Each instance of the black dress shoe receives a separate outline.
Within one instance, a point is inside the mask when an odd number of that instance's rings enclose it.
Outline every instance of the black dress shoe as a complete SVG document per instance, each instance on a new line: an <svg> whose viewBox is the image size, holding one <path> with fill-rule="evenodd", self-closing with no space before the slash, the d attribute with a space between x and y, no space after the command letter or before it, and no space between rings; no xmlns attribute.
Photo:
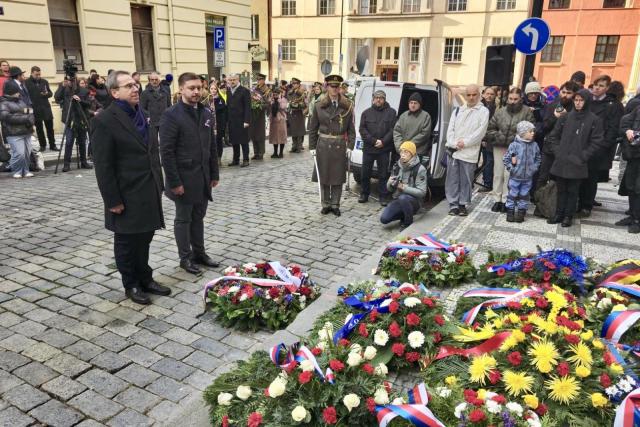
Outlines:
<svg viewBox="0 0 640 427"><path fill-rule="evenodd" d="M492 205L491 210L493 212L499 212L501 211L501 207L502 203L498 202L496 202Z"/></svg>
<svg viewBox="0 0 640 427"><path fill-rule="evenodd" d="M184 260L180 262L180 267L184 269L186 271L192 274L196 275L200 275L202 272L198 267L197 265L192 262L194 261L188 260Z"/></svg>
<svg viewBox="0 0 640 427"><path fill-rule="evenodd" d="M613 225L618 226L628 226L632 224L633 222L633 218L629 216L628 216L614 223L616 224Z"/></svg>
<svg viewBox="0 0 640 427"><path fill-rule="evenodd" d="M279 157L278 154L273 154L269 157L274 158L278 158Z"/></svg>
<svg viewBox="0 0 640 427"><path fill-rule="evenodd" d="M81 169L93 169L93 165L89 163L86 162L81 164Z"/></svg>
<svg viewBox="0 0 640 427"><path fill-rule="evenodd" d="M386 197L380 197L380 198L379 202L382 207L384 207L388 206L389 202L388 198Z"/></svg>
<svg viewBox="0 0 640 427"><path fill-rule="evenodd" d="M466 206L461 206L463 205L459 206L458 213L459 216L467 216L468 214L468 210L467 212Z"/></svg>
<svg viewBox="0 0 640 427"><path fill-rule="evenodd" d="M169 296L171 293L171 289L167 287L161 285L154 281L151 282L143 286L143 290L148 293L151 294L165 296Z"/></svg>
<svg viewBox="0 0 640 427"><path fill-rule="evenodd" d="M546 220L547 224L557 224L562 222L562 216L556 215L553 216Z"/></svg>
<svg viewBox="0 0 640 427"><path fill-rule="evenodd" d="M69 165L64 165L63 170L62 168L62 172L67 172L71 170L71 169Z"/></svg>
<svg viewBox="0 0 640 427"><path fill-rule="evenodd" d="M336 207L337 208L332 208L332 210L335 216L337 216L337 217L341 216L341 213L340 209Z"/></svg>
<svg viewBox="0 0 640 427"><path fill-rule="evenodd" d="M321 214L325 215L331 212L333 210L329 207L323 207L321 210Z"/></svg>
<svg viewBox="0 0 640 427"><path fill-rule="evenodd" d="M228 163L228 166L239 166L240 162L239 164L239 161L233 161L230 163Z"/></svg>
<svg viewBox="0 0 640 427"><path fill-rule="evenodd" d="M195 256L193 261L198 264L204 265L210 267L215 268L219 267L219 263L215 261L207 255L205 254L203 255Z"/></svg>
<svg viewBox="0 0 640 427"><path fill-rule="evenodd" d="M61 150L55 146L51 146L53 147L50 147L50 151L54 151L56 152Z"/></svg>
<svg viewBox="0 0 640 427"><path fill-rule="evenodd" d="M459 213L459 209L457 208L453 208L449 210L448 215L453 216L457 216Z"/></svg>
<svg viewBox="0 0 640 427"><path fill-rule="evenodd" d="M362 194L359 196L358 203L366 203L368 200L368 195L364 194Z"/></svg>
<svg viewBox="0 0 640 427"><path fill-rule="evenodd" d="M593 204L593 206L600 207L602 206L602 203L597 201L594 201Z"/></svg>
<svg viewBox="0 0 640 427"><path fill-rule="evenodd" d="M125 290L125 295L129 298L135 303L143 305L147 305L151 303L151 300L148 294L141 288L137 287L133 287Z"/></svg>
<svg viewBox="0 0 640 427"><path fill-rule="evenodd" d="M566 228L571 226L572 224L572 217L566 217L562 220L561 227Z"/></svg>
<svg viewBox="0 0 640 427"><path fill-rule="evenodd" d="M249 160L244 160L240 166L241 167L248 167L250 164Z"/></svg>

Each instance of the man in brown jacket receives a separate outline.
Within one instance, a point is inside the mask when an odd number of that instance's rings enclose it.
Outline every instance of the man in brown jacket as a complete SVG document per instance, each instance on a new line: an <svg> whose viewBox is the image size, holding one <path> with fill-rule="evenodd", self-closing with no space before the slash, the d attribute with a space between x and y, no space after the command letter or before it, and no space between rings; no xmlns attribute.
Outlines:
<svg viewBox="0 0 640 427"><path fill-rule="evenodd" d="M342 184L346 183L347 158L354 146L355 138L355 130L353 116L353 103L339 93L340 83L344 80L339 75L330 75L325 78L327 85L327 95L318 102L315 107L309 123L309 142L312 156L316 156L316 167L312 180L320 183L321 191L322 215L332 212L337 216L342 215L339 208L342 190Z"/></svg>

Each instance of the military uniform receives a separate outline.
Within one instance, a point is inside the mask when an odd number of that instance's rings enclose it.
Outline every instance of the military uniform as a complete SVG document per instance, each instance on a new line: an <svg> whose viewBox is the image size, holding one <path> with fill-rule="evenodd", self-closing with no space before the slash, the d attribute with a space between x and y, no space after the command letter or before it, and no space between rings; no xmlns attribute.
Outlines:
<svg viewBox="0 0 640 427"><path fill-rule="evenodd" d="M307 106L306 101L306 95L303 89L300 86L297 90L291 89L287 94L287 98L289 102L289 125L288 132L292 139L292 147L291 152L298 153L303 150L303 143L306 132L305 121L305 110ZM300 83L300 80L292 77L291 82L294 83Z"/></svg>
<svg viewBox="0 0 640 427"><path fill-rule="evenodd" d="M327 93L315 104L309 125L309 140L310 150L316 150L317 171L315 168L312 180L320 183L321 193L322 213L333 211L335 215L340 215L339 209L342 190L342 184L346 183L347 163L347 150L353 150L355 139L355 129L353 117L353 104L340 94L334 102ZM342 80L340 76L331 75L326 78L328 84L339 84Z"/></svg>
<svg viewBox="0 0 640 427"><path fill-rule="evenodd" d="M249 136L253 145L254 153L253 160L262 160L265 152L265 147L266 131L265 133L266 120L265 113L268 113L269 107L269 102L271 95L271 89L265 84L264 80L266 76L262 74L257 74L258 84L251 90L251 118Z"/></svg>

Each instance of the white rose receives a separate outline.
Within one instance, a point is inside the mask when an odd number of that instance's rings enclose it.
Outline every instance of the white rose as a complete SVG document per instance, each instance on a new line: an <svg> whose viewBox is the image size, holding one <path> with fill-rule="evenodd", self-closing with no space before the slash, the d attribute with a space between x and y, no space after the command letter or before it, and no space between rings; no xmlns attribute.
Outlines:
<svg viewBox="0 0 640 427"><path fill-rule="evenodd" d="M243 385L237 387L236 396L242 400L245 401L252 395L252 391L250 387L248 386L241 386Z"/></svg>
<svg viewBox="0 0 640 427"><path fill-rule="evenodd" d="M269 396L273 398L276 398L284 394L286 390L286 381L279 377L278 377L269 385L268 390Z"/></svg>
<svg viewBox="0 0 640 427"><path fill-rule="evenodd" d="M228 289L228 293L235 293L239 291L240 290L239 286L233 286Z"/></svg>
<svg viewBox="0 0 640 427"><path fill-rule="evenodd" d="M444 398L448 398L451 394L451 389L450 389L446 387L437 387L436 390L437 395Z"/></svg>
<svg viewBox="0 0 640 427"><path fill-rule="evenodd" d="M352 393L347 395L343 398L343 403L350 413L352 409L359 406L360 404L360 398L355 394Z"/></svg>
<svg viewBox="0 0 640 427"><path fill-rule="evenodd" d="M420 347L424 344L425 340L425 338L423 334L419 331L412 331L408 336L408 341L410 346L415 349Z"/></svg>
<svg viewBox="0 0 640 427"><path fill-rule="evenodd" d="M487 411L493 414L497 414L501 412L502 408L502 406L498 403L493 400L487 400L486 403Z"/></svg>
<svg viewBox="0 0 640 427"><path fill-rule="evenodd" d="M294 421L299 422L304 421L307 416L307 411L304 407L299 405L295 407L291 413L291 415Z"/></svg>
<svg viewBox="0 0 640 427"><path fill-rule="evenodd" d="M392 401L392 405L401 405L405 404L404 398L398 397Z"/></svg>
<svg viewBox="0 0 640 427"><path fill-rule="evenodd" d="M218 404L222 406L229 406L233 397L233 395L229 393L220 393L217 398Z"/></svg>
<svg viewBox="0 0 640 427"><path fill-rule="evenodd" d="M309 360L305 360L301 362L299 367L303 372L312 371L315 369L313 363Z"/></svg>
<svg viewBox="0 0 640 427"><path fill-rule="evenodd" d="M361 353L362 353L362 347L360 344L356 343L353 343L350 348L350 352Z"/></svg>
<svg viewBox="0 0 640 427"><path fill-rule="evenodd" d="M317 349L318 348L323 351L325 350L326 346L326 341L322 341L316 344Z"/></svg>
<svg viewBox="0 0 640 427"><path fill-rule="evenodd" d="M242 302L248 299L248 298L247 294L242 294L239 299L240 302Z"/></svg>
<svg viewBox="0 0 640 427"><path fill-rule="evenodd" d="M370 360L374 359L377 353L377 351L375 347L371 346L367 346L364 352L364 358L368 360Z"/></svg>
<svg viewBox="0 0 640 427"><path fill-rule="evenodd" d="M374 396L374 400L376 404L381 405L385 405L389 403L389 397L387 391L383 388L378 388L375 393Z"/></svg>
<svg viewBox="0 0 640 427"><path fill-rule="evenodd" d="M388 374L388 370L387 366L383 363L379 363L375 368L374 370L375 374L381 376L385 376Z"/></svg>
<svg viewBox="0 0 640 427"><path fill-rule="evenodd" d="M513 402L508 402L505 406L512 412L513 412L519 417L521 417L523 412L523 408L520 404Z"/></svg>
<svg viewBox="0 0 640 427"><path fill-rule="evenodd" d="M450 263L454 263L456 260L456 255L452 253L448 253L447 258L447 262Z"/></svg>
<svg viewBox="0 0 640 427"><path fill-rule="evenodd" d="M388 343L389 338L388 334L383 330L377 329L374 334L374 343L379 346L384 346Z"/></svg>
<svg viewBox="0 0 640 427"><path fill-rule="evenodd" d="M347 362L348 366L353 367L355 367L359 365L362 361L362 356L358 353L352 352L348 354Z"/></svg>
<svg viewBox="0 0 640 427"><path fill-rule="evenodd" d="M320 341L328 341L328 336L327 331L323 328L318 331L318 336Z"/></svg>
<svg viewBox="0 0 640 427"><path fill-rule="evenodd" d="M303 304L306 302L306 297L305 295L301 295L299 298L300 303Z"/></svg>
<svg viewBox="0 0 640 427"><path fill-rule="evenodd" d="M397 251L397 255L404 255L408 253L409 251L409 249L401 249Z"/></svg>
<svg viewBox="0 0 640 427"><path fill-rule="evenodd" d="M224 275L235 275L236 271L235 267L229 266L223 272Z"/></svg>
<svg viewBox="0 0 640 427"><path fill-rule="evenodd" d="M467 408L467 404L466 402L462 402L456 406L454 410L454 414L456 418L461 419L462 415L462 414Z"/></svg>
<svg viewBox="0 0 640 427"><path fill-rule="evenodd" d="M404 300L405 307L406 306L411 308L416 306L417 305L421 304L421 300L415 297L409 297Z"/></svg>
<svg viewBox="0 0 640 427"><path fill-rule="evenodd" d="M596 307L601 310L606 308L612 305L612 300L609 298L603 298L603 299L599 301Z"/></svg>

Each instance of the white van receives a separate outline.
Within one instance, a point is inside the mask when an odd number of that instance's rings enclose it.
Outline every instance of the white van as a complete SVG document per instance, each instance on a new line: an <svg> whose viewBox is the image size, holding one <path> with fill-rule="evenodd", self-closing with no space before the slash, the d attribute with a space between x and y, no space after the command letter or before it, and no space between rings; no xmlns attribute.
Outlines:
<svg viewBox="0 0 640 427"><path fill-rule="evenodd" d="M392 108L396 110L399 115L408 110L408 100L413 93L417 92L421 95L424 104L421 108L430 114L432 125L432 149L428 161L429 186L433 187L444 186L446 169L441 165L441 160L445 153L446 134L449 121L453 109L462 104L462 100L455 96L452 89L443 81L435 80L436 85L420 85L411 83L393 82L382 81L373 79L364 79L356 82L355 103L354 109L355 119L356 139L355 148L351 155L351 171L356 182L360 183L361 179L362 155L362 141L359 131L360 120L363 111L372 106L373 93L377 90L383 90L386 94L386 100ZM377 178L377 171L375 166L371 176Z"/></svg>

